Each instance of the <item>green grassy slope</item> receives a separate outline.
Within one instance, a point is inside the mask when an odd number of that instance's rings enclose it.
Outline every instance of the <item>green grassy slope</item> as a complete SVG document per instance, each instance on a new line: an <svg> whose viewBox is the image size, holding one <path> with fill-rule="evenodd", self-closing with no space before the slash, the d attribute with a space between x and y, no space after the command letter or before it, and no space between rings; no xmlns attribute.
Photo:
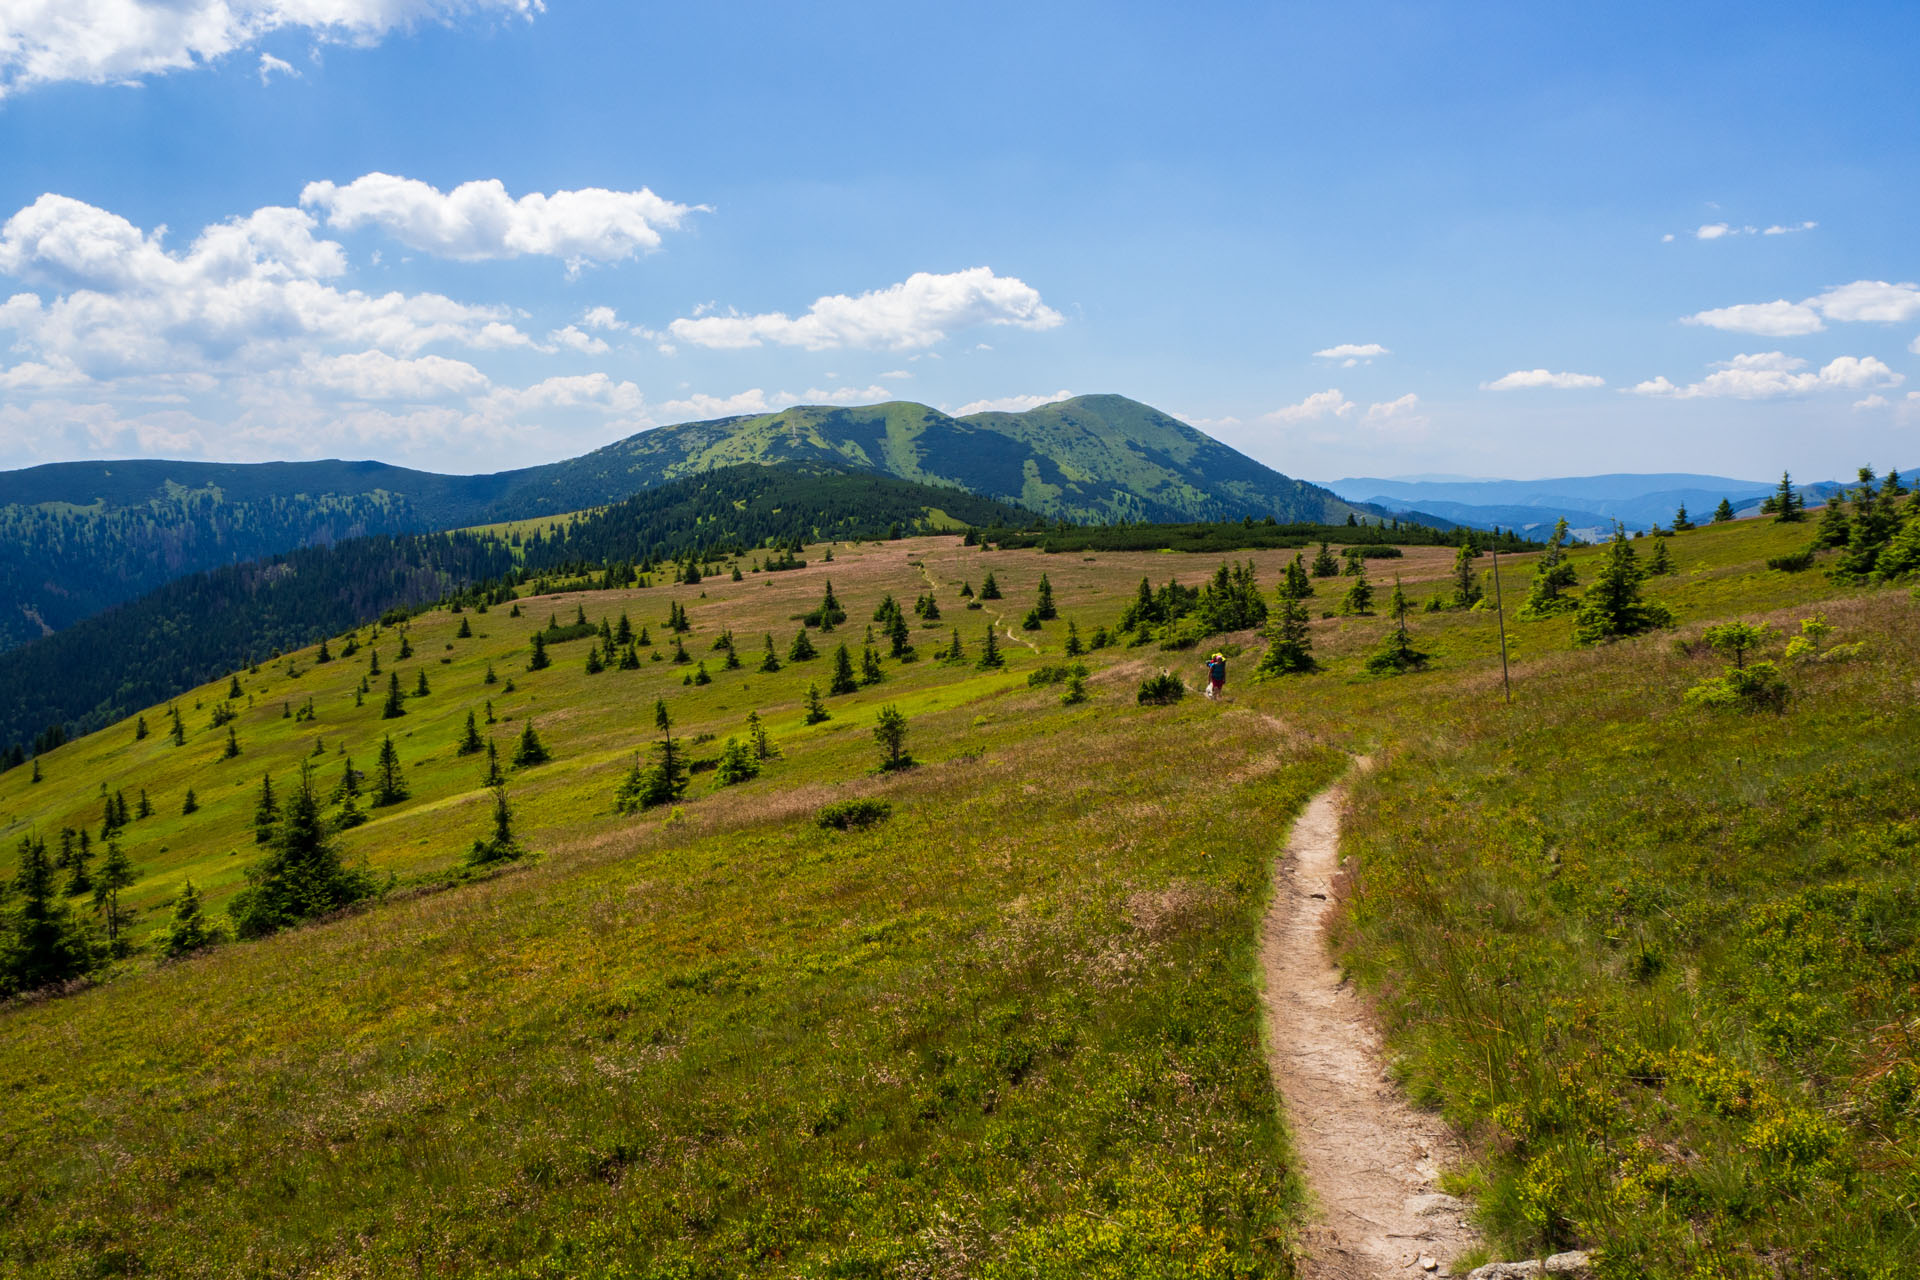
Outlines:
<svg viewBox="0 0 1920 1280"><path fill-rule="evenodd" d="M106 985L0 1012L0 1186L10 1207L0 1275L162 1274L693 1275L1285 1275L1301 1204L1259 1052L1253 950L1270 858L1301 801L1364 749L1380 766L1358 791L1342 952L1379 1001L1410 1084L1467 1127L1488 1222L1504 1249L1567 1239L1613 1246L1631 1275L1746 1275L1768 1257L1810 1273L1859 1274L1909 1255L1906 1060L1912 784L1898 745L1913 741L1913 601L1760 566L1805 541L1806 530L1745 521L1676 537L1677 575L1649 583L1691 637L1709 619L1827 613L1858 655L1785 667L1797 696L1783 718L1682 710L1680 691L1718 664L1677 654L1668 635L1575 652L1567 619L1510 624L1516 702L1503 706L1492 612L1414 615L1432 671L1388 680L1359 674L1381 618L1315 618L1321 675L1252 684L1257 637L1235 636L1231 703L1136 708L1137 681L1195 656L1140 647L1093 654L1089 703L1069 708L1024 676L1058 654L1066 623L1111 624L1143 574L1197 583L1217 560L1169 553L986 552L940 537L848 549L798 572L524 601L527 616L427 614L409 629L415 657L397 663L394 632L361 636L409 688L424 665L434 690L395 722L351 702L366 657L248 675L240 759L223 762L204 718L224 681L182 701L194 735L181 749L120 724L47 755L45 782L0 776L0 864L24 831L98 820L101 785L148 792L160 812L128 829L143 937L188 875L221 903L256 854L248 818L262 769L284 784L315 747L323 782L394 730L414 796L342 838L348 853L397 884L387 900L345 918L167 965L137 955ZM610 801L661 695L705 759L757 709L785 752L758 780L723 791L702 771L679 810L620 818ZM476 884L452 874L487 817L478 761L452 754L465 714L491 696L501 747L532 717L557 758L509 779L533 863ZM588 676L581 641L554 646L551 670L525 672L528 637L549 615L630 616L661 644L669 599L686 605L714 683L692 688L668 661ZM905 602L933 586L945 617L915 634L921 655L804 727L799 699L887 591ZM956 595L992 569L1016 619L1047 572L1063 612L996 674L930 660L955 624L974 655L987 622ZM815 661L755 672L763 631L784 648L829 576L852 616ZM873 716L889 701L909 715L918 770L874 776ZM847 795L890 799L895 818L863 835L822 832L813 811ZM1417 546L1383 568L1419 599L1444 588L1451 550ZM1529 556L1502 557L1506 600L1524 596ZM711 642L732 627L747 669L723 672ZM1269 589L1290 552L1252 553ZM1346 581L1330 579L1309 604L1329 612ZM279 718L312 694L314 723ZM179 816L190 783L205 807Z"/></svg>

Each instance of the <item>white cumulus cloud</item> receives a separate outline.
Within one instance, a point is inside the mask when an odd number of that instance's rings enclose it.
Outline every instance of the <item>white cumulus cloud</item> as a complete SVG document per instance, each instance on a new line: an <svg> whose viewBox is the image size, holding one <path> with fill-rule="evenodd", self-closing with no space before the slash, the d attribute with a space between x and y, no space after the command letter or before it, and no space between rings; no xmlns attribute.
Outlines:
<svg viewBox="0 0 1920 1280"><path fill-rule="evenodd" d="M1343 368L1369 363L1376 358L1390 354L1388 349L1377 343L1358 344L1346 343L1319 350L1313 353L1316 358L1340 361Z"/></svg>
<svg viewBox="0 0 1920 1280"><path fill-rule="evenodd" d="M1049 404L1073 398L1074 393L1064 388L1051 394L1017 395L977 400L964 404L953 411L953 416L963 417L978 413L993 412L1019 413L1045 404Z"/></svg>
<svg viewBox="0 0 1920 1280"><path fill-rule="evenodd" d="M1343 417L1351 413L1356 406L1338 389L1333 388L1308 395L1300 403L1282 407L1261 416L1264 421L1287 424L1317 420L1328 416Z"/></svg>
<svg viewBox="0 0 1920 1280"><path fill-rule="evenodd" d="M1920 287L1913 283L1897 283L1861 280L1829 290L1809 300L1809 304L1817 306L1828 319L1841 322L1901 323L1920 315Z"/></svg>
<svg viewBox="0 0 1920 1280"><path fill-rule="evenodd" d="M808 311L796 317L779 312L749 315L735 313L695 315L674 320L668 328L674 339L710 348L736 349L757 347L767 342L817 351L844 347L901 350L931 347L955 331L987 325L1045 330L1064 323L1061 314L1044 304L1038 291L1017 278L999 276L984 266L946 274L916 273L903 282L854 297L833 294L816 300Z"/></svg>
<svg viewBox="0 0 1920 1280"><path fill-rule="evenodd" d="M311 387L338 392L357 400L392 400L419 402L469 396L485 391L490 382L475 366L459 360L430 355L409 359L396 358L376 349L309 360L300 379Z"/></svg>
<svg viewBox="0 0 1920 1280"><path fill-rule="evenodd" d="M1598 376L1568 372L1553 372L1543 368L1515 371L1489 382L1483 382L1480 388L1488 390L1507 390L1536 388L1569 389L1596 388L1604 385L1604 379Z"/></svg>
<svg viewBox="0 0 1920 1280"><path fill-rule="evenodd" d="M318 346L348 346L410 356L439 341L489 348L529 345L504 307L466 305L437 294L369 294L330 283L347 269L342 246L314 236L314 219L300 209L269 207L207 228L181 253L163 248L164 230L144 232L122 217L70 198L48 193L0 224L0 272L47 292L15 294L0 311L0 325L17 333L16 347L43 362L67 361L94 377L286 366Z"/></svg>
<svg viewBox="0 0 1920 1280"><path fill-rule="evenodd" d="M662 229L676 229L697 207L670 202L645 188L633 192L594 188L530 194L514 199L498 179L470 181L444 193L422 181L375 172L341 186L325 180L311 183L301 192L301 205L324 210L329 227L345 231L376 226L411 248L443 257L474 261L537 255L561 258L572 272L589 263L615 262L660 246Z"/></svg>
<svg viewBox="0 0 1920 1280"><path fill-rule="evenodd" d="M127 83L148 76L210 63L278 31L301 31L317 41L366 44L394 30L427 21L449 22L471 14L516 15L529 18L543 9L542 0L8 0L0 6L0 98L29 87L56 82ZM263 60L260 71L264 79L269 65Z"/></svg>
<svg viewBox="0 0 1920 1280"><path fill-rule="evenodd" d="M604 353L609 350L609 345L606 341L586 332L575 325L568 325L561 329L553 331L547 336L549 344L559 347L563 347L584 354L595 355Z"/></svg>
<svg viewBox="0 0 1920 1280"><path fill-rule="evenodd" d="M1702 311L1682 319L1683 323L1706 326L1727 331L1740 332L1769 337L1797 336L1822 331L1825 327L1816 308L1808 303L1793 303L1780 299L1772 302L1744 304Z"/></svg>
<svg viewBox="0 0 1920 1280"><path fill-rule="evenodd" d="M1711 367L1715 370L1698 382L1680 387L1662 376L1639 383L1629 390L1635 394L1683 399L1722 397L1757 399L1811 394L1823 391L1894 387L1906 380L1875 357L1839 356L1816 371L1807 369L1808 361L1779 352L1741 354Z"/></svg>

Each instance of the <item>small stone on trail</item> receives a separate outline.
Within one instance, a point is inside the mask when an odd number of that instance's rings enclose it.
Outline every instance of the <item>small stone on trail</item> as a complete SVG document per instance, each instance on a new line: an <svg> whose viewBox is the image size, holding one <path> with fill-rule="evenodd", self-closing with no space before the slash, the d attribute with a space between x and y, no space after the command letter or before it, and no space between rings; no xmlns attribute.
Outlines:
<svg viewBox="0 0 1920 1280"><path fill-rule="evenodd" d="M1436 1271L1439 1265L1437 1259L1429 1255L1422 1255L1419 1259L1419 1266L1424 1270L1430 1272Z"/></svg>

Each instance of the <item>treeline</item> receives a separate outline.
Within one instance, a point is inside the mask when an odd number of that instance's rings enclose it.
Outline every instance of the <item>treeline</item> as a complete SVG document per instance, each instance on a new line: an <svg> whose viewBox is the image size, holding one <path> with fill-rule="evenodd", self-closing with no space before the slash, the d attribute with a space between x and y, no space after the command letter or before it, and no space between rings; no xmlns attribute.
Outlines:
<svg viewBox="0 0 1920 1280"><path fill-rule="evenodd" d="M905 536L927 531L930 508L968 526L1032 524L1040 518L1021 508L954 489L928 486L876 475L739 464L642 492L565 528L534 534L523 544L523 564L532 572L567 572L622 563L647 563L690 556L703 560L742 555L755 548Z"/></svg>
<svg viewBox="0 0 1920 1280"><path fill-rule="evenodd" d="M1511 530L1489 532L1461 527L1445 529L1394 520L1378 523L1321 524L1300 522L1282 523L1270 518L1264 522L1242 521L1174 524L1050 525L1044 528L988 527L978 536L1007 549L1038 548L1044 552L1169 550L1201 553L1264 548L1299 549L1321 542L1352 546L1464 546L1515 552L1540 549L1544 544L1520 538Z"/></svg>
<svg viewBox="0 0 1920 1280"><path fill-rule="evenodd" d="M55 727L78 736L280 650L303 646L393 609L429 603L467 585L513 574L513 549L498 538L456 533L359 538L194 574L0 657L0 743L20 744Z"/></svg>
<svg viewBox="0 0 1920 1280"><path fill-rule="evenodd" d="M422 529L426 523L403 496L388 493L269 496L246 502L226 501L217 489L184 490L174 485L170 491L130 506L9 503L0 507L0 597L12 606L0 613L0 651L23 644L144 594L184 574L252 560L300 546L326 544L357 537Z"/></svg>

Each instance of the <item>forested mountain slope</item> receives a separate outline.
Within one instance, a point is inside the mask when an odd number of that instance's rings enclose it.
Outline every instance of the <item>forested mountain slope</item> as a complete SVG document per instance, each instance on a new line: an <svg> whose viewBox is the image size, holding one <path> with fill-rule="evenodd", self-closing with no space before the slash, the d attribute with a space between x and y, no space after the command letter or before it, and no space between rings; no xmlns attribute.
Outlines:
<svg viewBox="0 0 1920 1280"><path fill-rule="evenodd" d="M650 430L574 459L491 475L448 476L367 462L201 463L144 460L55 464L0 474L0 650L57 630L185 574L355 536L437 530L600 507L654 486L727 465L793 463L864 471L958 489L1068 520L1203 520L1253 518L1338 522L1367 509L1274 471L1149 407L1119 396L1085 396L1017 414L991 413L960 419L907 401L857 408L801 406L766 415L687 423Z"/></svg>

